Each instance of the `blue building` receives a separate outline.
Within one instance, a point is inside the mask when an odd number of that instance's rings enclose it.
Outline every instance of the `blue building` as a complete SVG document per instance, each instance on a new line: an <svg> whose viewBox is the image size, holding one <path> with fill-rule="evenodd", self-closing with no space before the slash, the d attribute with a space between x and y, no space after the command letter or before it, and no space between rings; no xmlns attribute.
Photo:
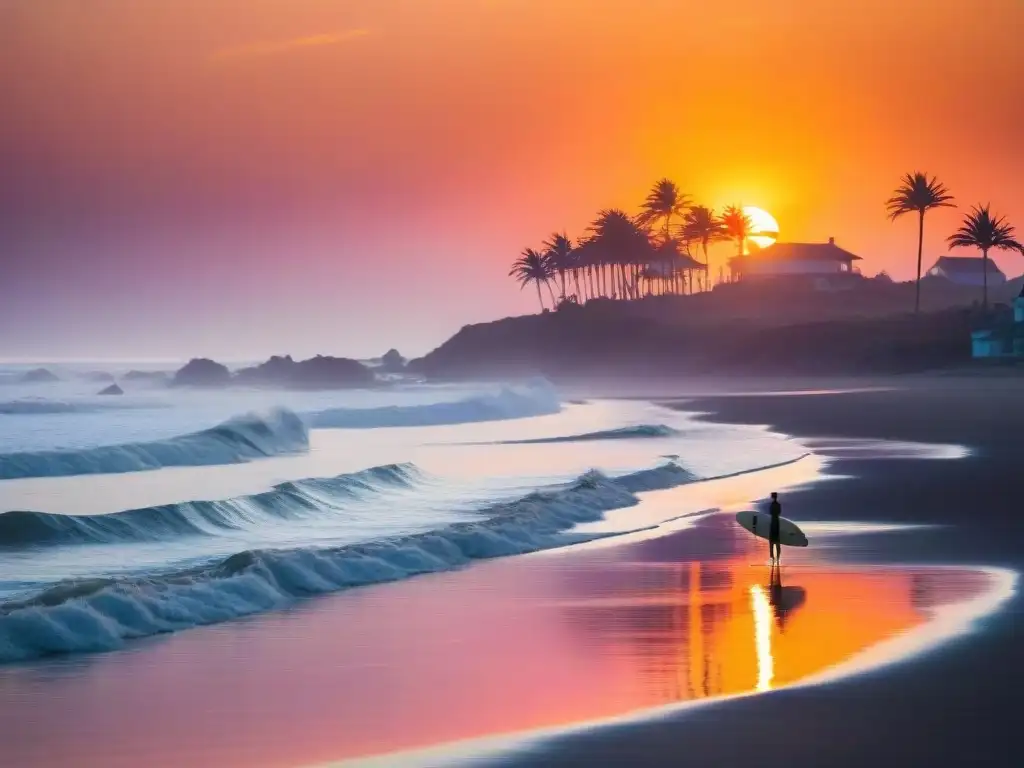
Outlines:
<svg viewBox="0 0 1024 768"><path fill-rule="evenodd" d="M976 359L1024 359L1024 287L1014 302L1012 317L1007 313L993 322L990 327L972 331L972 357Z"/></svg>

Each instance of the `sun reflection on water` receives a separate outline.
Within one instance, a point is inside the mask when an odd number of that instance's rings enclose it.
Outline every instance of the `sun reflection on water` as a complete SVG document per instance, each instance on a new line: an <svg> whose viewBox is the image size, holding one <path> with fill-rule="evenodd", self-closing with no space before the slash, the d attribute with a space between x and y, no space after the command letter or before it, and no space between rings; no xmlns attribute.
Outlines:
<svg viewBox="0 0 1024 768"><path fill-rule="evenodd" d="M771 642L772 610L769 598L760 584L750 586L751 605L754 620L755 642L758 674L756 686L756 691L765 691L770 690L774 671Z"/></svg>

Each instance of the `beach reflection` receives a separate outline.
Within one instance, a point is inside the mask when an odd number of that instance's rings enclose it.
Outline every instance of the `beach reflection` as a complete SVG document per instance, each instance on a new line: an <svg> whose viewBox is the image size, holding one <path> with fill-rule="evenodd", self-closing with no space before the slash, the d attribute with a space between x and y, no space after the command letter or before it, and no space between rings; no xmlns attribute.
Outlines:
<svg viewBox="0 0 1024 768"><path fill-rule="evenodd" d="M572 725L680 702L779 688L822 673L870 647L924 625L943 606L976 598L991 588L991 575L963 569L839 567L798 557L775 573L762 563L765 553L721 514L694 529L643 544L556 556L495 561L458 573L441 574L319 600L297 610L192 631L134 646L126 652L0 669L0 720L6 724L4 749L12 765L292 766L409 750L468 739Z"/></svg>
<svg viewBox="0 0 1024 768"><path fill-rule="evenodd" d="M620 563L618 582L597 595L561 604L582 643L600 643L611 657L630 659L639 683L638 707L776 688L798 682L878 642L925 623L930 608L951 600L966 600L986 590L987 576L964 571L941 569L856 568L800 563L774 571L745 557L680 564Z"/></svg>
<svg viewBox="0 0 1024 768"><path fill-rule="evenodd" d="M758 584L750 587L752 613L754 618L755 642L757 661L757 678L756 691L766 691L770 689L774 672L772 653L771 624L771 604L765 591Z"/></svg>

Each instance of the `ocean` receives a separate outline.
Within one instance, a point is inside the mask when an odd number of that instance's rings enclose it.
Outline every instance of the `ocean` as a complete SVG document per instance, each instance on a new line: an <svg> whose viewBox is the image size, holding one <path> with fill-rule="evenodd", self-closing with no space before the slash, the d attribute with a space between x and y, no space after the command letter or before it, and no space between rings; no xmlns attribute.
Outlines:
<svg viewBox="0 0 1024 768"><path fill-rule="evenodd" d="M21 379L31 366L0 366L0 663L28 661L51 655L120 650L137 639L287 608L309 597L466 566L474 561L569 546L631 532L629 515L616 515L616 526L592 526L609 512L635 506L641 494L796 461L808 452L802 444L762 427L707 424L693 414L638 400L572 400L547 381L442 385L395 381L372 391L175 390L155 381L121 379L124 396L100 396L100 370L122 375L126 370L85 363L50 367L60 380L26 383Z"/></svg>

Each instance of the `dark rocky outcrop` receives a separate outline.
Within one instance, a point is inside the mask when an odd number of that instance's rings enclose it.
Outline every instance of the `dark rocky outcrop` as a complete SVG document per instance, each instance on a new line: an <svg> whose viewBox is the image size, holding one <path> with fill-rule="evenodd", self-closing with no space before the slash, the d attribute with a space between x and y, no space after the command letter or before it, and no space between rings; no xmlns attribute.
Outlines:
<svg viewBox="0 0 1024 768"><path fill-rule="evenodd" d="M290 385L294 387L315 389L348 388L369 387L377 381L370 369L353 359L318 356L296 364L298 372Z"/></svg>
<svg viewBox="0 0 1024 768"><path fill-rule="evenodd" d="M289 355L272 357L262 364L238 370L234 375L222 364L206 359L194 359L176 373L173 380L175 386L223 387L233 385L256 387L299 389L338 389L368 387L377 383L372 370L353 359L319 356L302 361L296 361Z"/></svg>
<svg viewBox="0 0 1024 768"><path fill-rule="evenodd" d="M383 373L400 373L404 371L406 367L407 361L396 349L392 348L381 358L380 368Z"/></svg>
<svg viewBox="0 0 1024 768"><path fill-rule="evenodd" d="M211 387L222 387L231 384L231 373L227 367L210 359L198 358L191 360L183 367L176 372L172 381L172 386Z"/></svg>
<svg viewBox="0 0 1024 768"><path fill-rule="evenodd" d="M298 389L335 389L369 387L375 383L375 378L371 370L357 361L351 359L320 356L297 362L290 356L275 356L260 365L239 370L234 377L234 382L241 385Z"/></svg>
<svg viewBox="0 0 1024 768"><path fill-rule="evenodd" d="M98 395L106 396L110 396L123 395L124 393L123 389L116 383L114 383L99 392Z"/></svg>
<svg viewBox="0 0 1024 768"><path fill-rule="evenodd" d="M46 368L38 368L26 372L19 377L19 383L50 383L60 381L60 378Z"/></svg>
<svg viewBox="0 0 1024 768"><path fill-rule="evenodd" d="M241 385L256 386L285 387L289 386L294 375L297 364L289 354L285 356L273 356L263 363L256 366L241 369L235 373L233 382Z"/></svg>

